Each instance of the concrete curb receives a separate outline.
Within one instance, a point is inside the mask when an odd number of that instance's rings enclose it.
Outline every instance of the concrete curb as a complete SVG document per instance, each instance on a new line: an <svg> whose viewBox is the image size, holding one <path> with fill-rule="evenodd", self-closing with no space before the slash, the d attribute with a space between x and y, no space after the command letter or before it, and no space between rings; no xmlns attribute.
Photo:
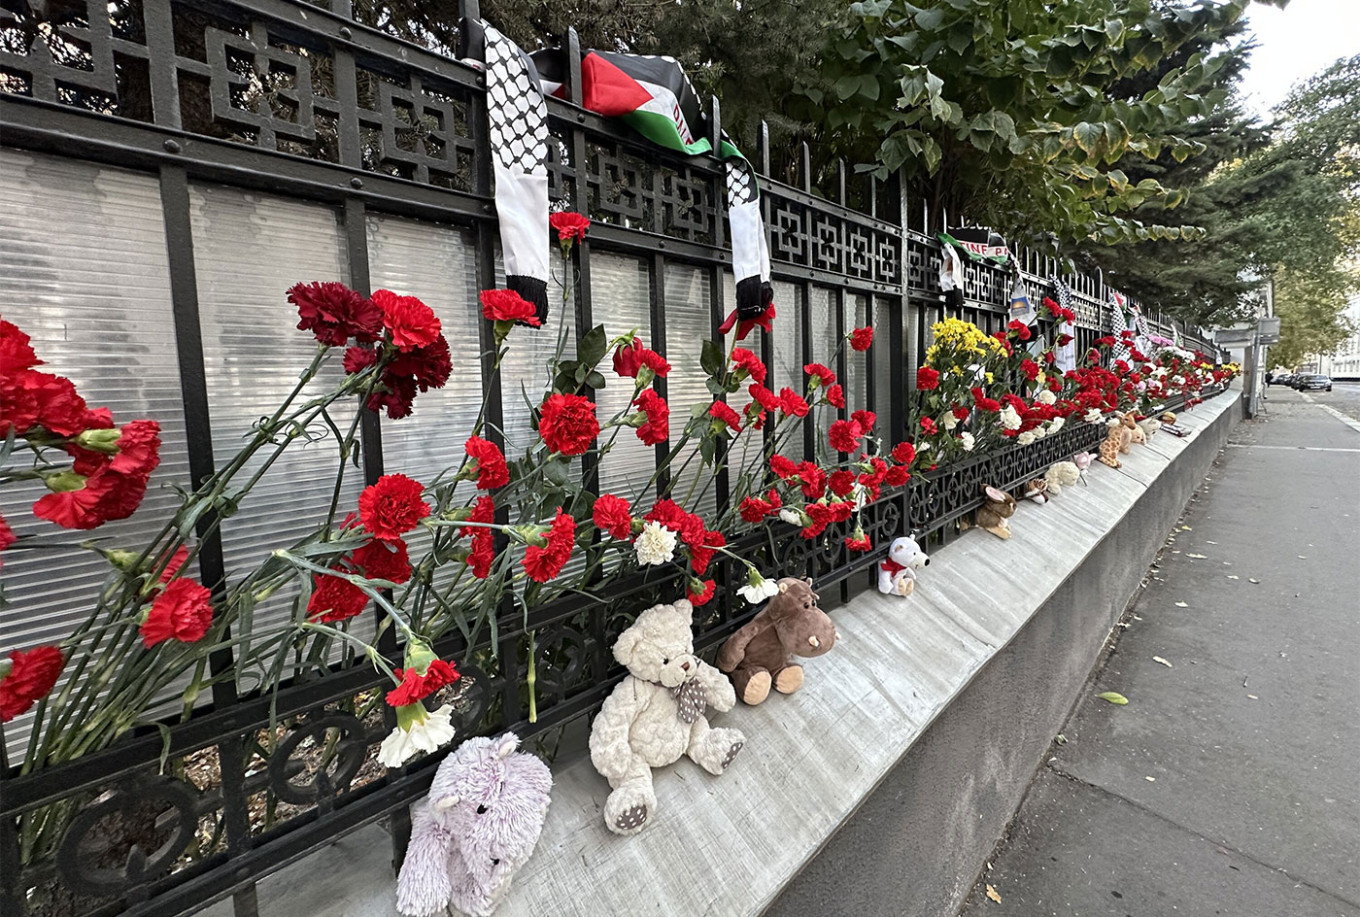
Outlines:
<svg viewBox="0 0 1360 917"><path fill-rule="evenodd" d="M807 685L797 694L714 717L714 722L746 732L747 748L723 777L714 779L687 760L656 774L657 821L638 837L618 838L605 829L600 811L609 787L582 755L557 762L553 802L538 850L497 912L498 917L708 914L718 915L953 914L1010 818L1115 620L1241 413L1239 393L1230 391L1181 416L1187 439L1159 434L1147 448L1135 447L1119 471L1098 464L1088 478L1043 507L1024 502L1011 523L1015 536L1006 543L978 530L935 554L912 597L902 600L867 591L833 612L844 644L808 666ZM261 915L396 915L389 849L381 828L373 825L260 883Z"/></svg>

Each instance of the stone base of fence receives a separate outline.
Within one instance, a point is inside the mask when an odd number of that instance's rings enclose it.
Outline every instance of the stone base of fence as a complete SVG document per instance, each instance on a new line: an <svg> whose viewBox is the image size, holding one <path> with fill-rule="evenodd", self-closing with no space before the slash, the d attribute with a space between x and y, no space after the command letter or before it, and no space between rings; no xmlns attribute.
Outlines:
<svg viewBox="0 0 1360 917"><path fill-rule="evenodd" d="M600 809L609 789L584 754L567 752L553 768L557 787L539 848L498 911L499 917L650 915L954 914L1011 817L1056 731L1075 702L1112 627L1241 414L1240 392L1231 390L1180 415L1187 438L1162 433L1124 457L1121 470L1096 464L1087 478L1044 506L1023 502L1012 521L1009 542L975 530L937 552L908 600L865 591L832 612L844 643L809 665L803 690L714 717L747 733L746 747L725 776L713 778L686 760L656 774L657 821L635 838L617 838L604 827ZM380 826L371 825L259 884L261 917L395 916L391 847ZM209 917L229 917L225 902L204 912Z"/></svg>

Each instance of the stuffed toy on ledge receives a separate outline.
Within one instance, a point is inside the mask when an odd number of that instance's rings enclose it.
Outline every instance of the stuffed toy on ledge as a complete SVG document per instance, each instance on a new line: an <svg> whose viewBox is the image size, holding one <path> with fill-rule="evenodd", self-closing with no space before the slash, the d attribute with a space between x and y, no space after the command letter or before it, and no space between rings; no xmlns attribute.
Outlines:
<svg viewBox="0 0 1360 917"><path fill-rule="evenodd" d="M1075 462L1065 461L1056 463L1048 469L1044 477L1047 488L1047 494L1051 496L1057 496L1061 494L1063 488L1075 485L1081 476L1081 471Z"/></svg>
<svg viewBox="0 0 1360 917"><path fill-rule="evenodd" d="M912 536L903 536L897 538L892 542L886 559L880 564L877 587L881 593L906 597L911 595L917 578L916 571L928 565L930 560Z"/></svg>
<svg viewBox="0 0 1360 917"><path fill-rule="evenodd" d="M1081 483L1086 484L1086 472L1090 469L1097 458L1096 453L1082 451L1073 455L1072 462L1077 466Z"/></svg>
<svg viewBox="0 0 1360 917"><path fill-rule="evenodd" d="M673 605L657 605L645 611L615 640L613 655L630 673L610 694L593 723L589 741L591 761L613 788L604 806L605 825L616 834L638 834L655 816L657 804L651 769L670 765L685 755L713 775L721 775L743 747L746 737L734 728L712 728L704 714L709 705L721 713L735 706L735 693L726 676L694 655L691 602L681 599Z"/></svg>
<svg viewBox="0 0 1360 917"><path fill-rule="evenodd" d="M977 527L1007 541L1011 536L1008 520L1016 510L1016 500L1009 493L986 484L983 489L986 502L974 513ZM960 530L966 530L971 526L965 517L960 520Z"/></svg>
<svg viewBox="0 0 1360 917"><path fill-rule="evenodd" d="M530 857L539 838L548 809L552 779L550 769L535 756L516 752L520 740L511 732L497 739L477 737L466 740L440 764L425 800L413 807L411 840L398 877L397 906L401 914L422 917L445 913L449 906L472 917L489 917L508 889L513 876Z"/></svg>
<svg viewBox="0 0 1360 917"><path fill-rule="evenodd" d="M1113 419L1108 422L1108 431L1106 439L1102 441L1099 447L1099 459L1102 463L1114 468L1121 468L1122 464L1118 458L1119 453L1129 453L1132 439L1131 427L1137 427L1131 415L1116 413Z"/></svg>
<svg viewBox="0 0 1360 917"><path fill-rule="evenodd" d="M1035 479L1025 483L1023 494L1023 498L1042 505L1048 502L1050 498L1048 494L1048 485L1045 479Z"/></svg>
<svg viewBox="0 0 1360 917"><path fill-rule="evenodd" d="M818 596L812 592L812 580L786 577L778 581L778 591L753 620L734 633L722 647L717 660L719 669L730 673L738 696L748 705L757 705L767 698L772 687L780 693L791 694L802 686L804 679L803 667L794 663L794 657L812 658L822 655L830 650L838 638L834 623L817 605Z"/></svg>

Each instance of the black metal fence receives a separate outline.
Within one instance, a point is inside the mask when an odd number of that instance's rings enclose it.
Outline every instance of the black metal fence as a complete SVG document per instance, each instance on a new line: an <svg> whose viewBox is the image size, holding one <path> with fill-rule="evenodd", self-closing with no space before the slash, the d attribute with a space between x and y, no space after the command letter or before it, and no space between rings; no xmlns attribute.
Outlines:
<svg viewBox="0 0 1360 917"><path fill-rule="evenodd" d="M386 221L398 221L407 237L441 239L476 276L449 276L444 319L482 327L481 353L491 349L469 291L496 285L498 255L481 75L470 64L370 29L351 18L346 0L327 6L293 0L77 0L59 4L7 4L0 14L0 150L56 164L88 162L144 178L160 206L174 352L188 484L212 473L217 448L242 430L222 430L215 337L205 305L220 293L203 253L223 240L205 230L203 212L222 188L260 200L302 202L333 220L343 274L360 291L379 285L377 239ZM390 726L355 703L381 681L360 663L291 684L272 697L244 696L222 683L191 720L160 731L143 729L109 749L28 774L6 760L0 776L0 915L179 915L231 894L241 917L255 913L253 881L346 832L389 816L400 857L406 806L426 790L437 759L386 772L372 762L375 747ZM725 173L716 159L667 155L571 101L549 100L553 201L591 216L591 233L574 254L574 329L579 335L599 321L641 326L650 345L678 363L715 329L734 301L723 210ZM829 191L812 187L803 150L800 186L761 182L780 317L760 345L777 381L798 386L803 363L827 359L850 327L873 323L879 335L863 370L840 359L852 408L873 409L898 439L905 427L907 397L933 322L944 316L930 215L892 183L853 180L843 168ZM513 728L530 737L590 715L620 675L608 652L613 639L637 611L681 592L678 572L639 574L610 585L608 604L571 596L531 610L503 607L496 646L451 640L436 649L463 661L457 708L459 733ZM941 530L974 505L982 482L1010 487L1099 438L1098 428L1075 424L1038 443L978 459L866 507L863 528L877 544L908 528ZM849 554L836 525L820 540L749 535L732 546L764 571L811 574L845 598L877 559ZM719 592L696 623L698 645L711 650L749 616L734 563L718 560ZM970 263L961 316L990 332L1004 325L1008 280L999 268ZM1109 325L1109 291L1099 277L1069 275L1082 347ZM369 414L363 421L365 478L404 470L392 426ZM26 850L20 817L55 806L70 820L54 850ZM489 395L492 428L514 427L513 401L485 359L466 384ZM225 536L204 541L200 573L206 583L229 574L246 542ZM1022 272L1036 290L1060 272L1057 262L1021 251ZM708 397L677 374L656 387L674 402ZM529 724L523 684L532 645L537 669L537 722ZM588 486L627 467L586 466ZM769 176L771 152L762 144L752 161ZM722 119L715 99L707 128L716 138ZM1156 309L1145 309L1156 331L1172 328ZM726 506L726 480L718 478L713 508ZM438 291L409 287L400 291L432 298ZM663 448L634 461L661 463Z"/></svg>

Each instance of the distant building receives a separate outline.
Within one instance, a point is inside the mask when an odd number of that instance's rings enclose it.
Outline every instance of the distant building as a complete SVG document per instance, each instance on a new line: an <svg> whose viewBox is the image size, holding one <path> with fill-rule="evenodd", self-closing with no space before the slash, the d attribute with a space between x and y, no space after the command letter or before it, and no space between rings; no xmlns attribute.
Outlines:
<svg viewBox="0 0 1360 917"><path fill-rule="evenodd" d="M1351 301L1347 314L1355 331L1329 354L1320 355L1317 359L1318 366L1317 371L1335 378L1347 378L1360 379L1360 296Z"/></svg>

